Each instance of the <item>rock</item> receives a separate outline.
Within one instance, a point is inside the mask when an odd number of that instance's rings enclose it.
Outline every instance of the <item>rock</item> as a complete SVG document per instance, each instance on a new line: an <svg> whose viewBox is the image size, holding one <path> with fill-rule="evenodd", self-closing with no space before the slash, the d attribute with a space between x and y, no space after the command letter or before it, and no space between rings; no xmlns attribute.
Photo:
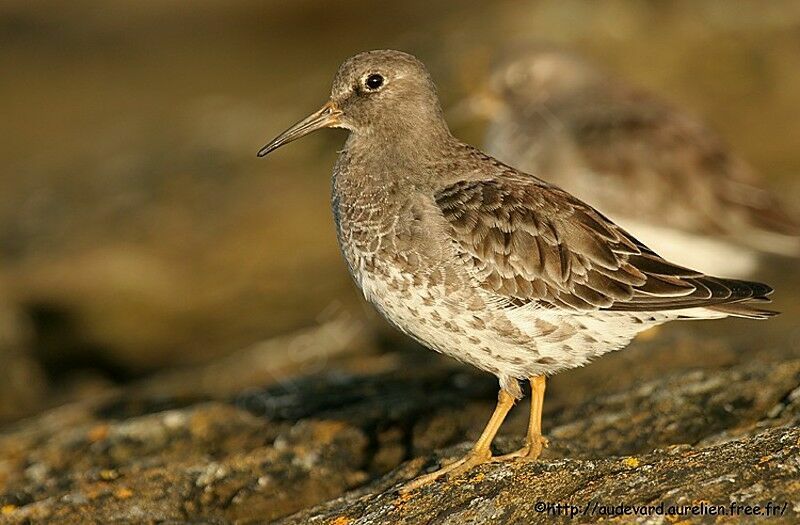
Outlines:
<svg viewBox="0 0 800 525"><path fill-rule="evenodd" d="M635 456L598 459L565 459L534 462L510 462L485 465L456 480L428 485L408 494L398 494L393 483L416 473L417 464L408 464L383 481L321 506L294 515L279 522L284 525L314 523L335 525L440 523L445 524L478 523L592 523L606 520L612 523L628 523L635 520L657 523L688 519L692 522L714 522L715 516L733 516L729 522L749 522L754 519L753 512L770 516L769 523L797 523L800 498L800 428L780 427L761 432L751 437L708 448L676 447Z"/></svg>
<svg viewBox="0 0 800 525"><path fill-rule="evenodd" d="M131 418L123 422L88 422L73 427L21 455L4 461L3 486L15 485L0 497L6 518L18 522L28 521L84 524L86 513L103 522L124 522L178 520L197 518L213 521L232 521L240 519L270 519L336 495L363 482L364 474L361 470L369 443L362 432L337 421L312 421L293 424L272 424L233 407L209 402L181 410L172 410ZM9 447L7 442L2 445L5 458Z"/></svg>
<svg viewBox="0 0 800 525"><path fill-rule="evenodd" d="M171 372L45 413L7 428L0 438L0 518L11 523L36 522L82 523L89 514L101 522L175 521L180 522L259 523L282 519L284 523L515 523L565 521L573 506L598 505L578 522L630 521L629 516L609 516L616 505L693 505L701 502L717 505L784 505L775 523L795 523L800 502L800 429L800 360L749 361L726 366L652 374L642 367L641 381L621 382L616 390L604 384L577 401L573 393L582 373L565 373L551 380L545 411L545 431L553 443L538 462L492 463L402 496L396 491L400 484L466 452L491 411L496 389L495 379L422 350L325 354L326 344L341 327L331 325L267 343L233 358L182 371ZM284 347L297 348L302 340L326 355L323 367L309 366L309 361L291 359L274 368L255 365ZM524 402L511 416L496 443L498 454L520 446L528 410ZM598 370L618 364L626 356L615 354ZM637 377L636 366L626 370Z"/></svg>

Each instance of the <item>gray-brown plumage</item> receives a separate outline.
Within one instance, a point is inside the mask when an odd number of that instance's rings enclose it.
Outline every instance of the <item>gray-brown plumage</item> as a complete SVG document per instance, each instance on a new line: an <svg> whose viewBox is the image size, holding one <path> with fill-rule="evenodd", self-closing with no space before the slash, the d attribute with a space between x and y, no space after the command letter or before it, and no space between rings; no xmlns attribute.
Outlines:
<svg viewBox="0 0 800 525"><path fill-rule="evenodd" d="M433 84L423 65L410 55L395 51L374 51L353 56L342 65L334 81L329 102L262 148L260 156L321 127L344 127L351 132L334 168L332 204L341 248L352 275L366 297L397 327L429 347L497 375L501 387L496 411L470 455L412 483L412 487L448 472L456 474L491 458L489 445L515 399L521 397L519 380L531 379L533 396L530 425L525 447L508 457L536 458L545 444L540 425L545 376L567 368L581 366L596 356L625 346L638 332L669 320L735 317L763 318L772 314L760 307L772 290L763 284L710 277L667 262L587 204L556 187L506 165L453 138L444 120Z"/></svg>
<svg viewBox="0 0 800 525"><path fill-rule="evenodd" d="M435 201L452 227L451 234L458 244L461 261L488 291L501 295L516 306L534 302L544 307L580 310L640 311L681 309L699 306L707 307L752 299L769 293L769 287L725 279L717 279L667 262L591 208L562 190L494 164L501 170L493 180L458 182L434 194ZM474 151L471 155L492 164L491 158Z"/></svg>
<svg viewBox="0 0 800 525"><path fill-rule="evenodd" d="M755 250L793 256L800 256L800 226L771 193L759 187L759 180L751 166L730 151L720 138L699 120L643 90L631 86L570 52L540 45L514 53L495 68L491 84L497 104L491 105L491 121L486 141L487 150L500 159L562 187L581 198L590 199L597 208L666 255L682 263L698 265L702 270L737 275L751 275L757 261Z"/></svg>

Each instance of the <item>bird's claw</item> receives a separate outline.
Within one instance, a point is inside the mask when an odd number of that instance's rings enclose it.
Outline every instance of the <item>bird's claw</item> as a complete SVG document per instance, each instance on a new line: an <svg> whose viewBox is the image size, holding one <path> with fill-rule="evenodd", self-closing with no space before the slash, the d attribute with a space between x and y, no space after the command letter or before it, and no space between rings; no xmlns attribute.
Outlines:
<svg viewBox="0 0 800 525"><path fill-rule="evenodd" d="M517 459L519 458L532 461L538 459L543 449L548 448L550 443L548 439L540 435L541 436L536 436L532 439L527 441L523 447L516 451L494 458L498 461L503 461Z"/></svg>

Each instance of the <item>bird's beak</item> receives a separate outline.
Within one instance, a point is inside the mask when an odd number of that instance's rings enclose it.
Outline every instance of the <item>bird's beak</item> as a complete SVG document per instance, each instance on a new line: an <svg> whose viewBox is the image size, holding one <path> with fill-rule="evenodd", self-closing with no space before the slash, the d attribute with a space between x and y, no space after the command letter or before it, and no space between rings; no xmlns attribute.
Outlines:
<svg viewBox="0 0 800 525"><path fill-rule="evenodd" d="M336 126L339 122L338 119L342 113L333 103L329 101L319 110L294 125L282 133L258 151L258 157L262 157L282 146L321 128Z"/></svg>

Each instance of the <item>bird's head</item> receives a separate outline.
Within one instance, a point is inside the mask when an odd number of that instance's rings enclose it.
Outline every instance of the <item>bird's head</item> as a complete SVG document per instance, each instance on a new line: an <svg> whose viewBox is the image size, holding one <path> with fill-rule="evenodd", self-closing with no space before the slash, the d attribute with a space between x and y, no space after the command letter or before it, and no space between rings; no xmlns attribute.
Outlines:
<svg viewBox="0 0 800 525"><path fill-rule="evenodd" d="M379 50L360 53L346 60L340 67L334 79L329 100L318 110L285 131L261 149L257 155L263 156L283 145L319 129L330 127L339 127L364 136L376 135L386 140L402 137L414 137L423 133L427 135L448 134L434 85L424 65L410 54L391 50Z"/></svg>
<svg viewBox="0 0 800 525"><path fill-rule="evenodd" d="M512 53L493 68L490 79L490 89L497 96L515 106L547 103L562 99L580 96L603 79L602 73L581 57L569 51L549 46L539 45L525 48Z"/></svg>

